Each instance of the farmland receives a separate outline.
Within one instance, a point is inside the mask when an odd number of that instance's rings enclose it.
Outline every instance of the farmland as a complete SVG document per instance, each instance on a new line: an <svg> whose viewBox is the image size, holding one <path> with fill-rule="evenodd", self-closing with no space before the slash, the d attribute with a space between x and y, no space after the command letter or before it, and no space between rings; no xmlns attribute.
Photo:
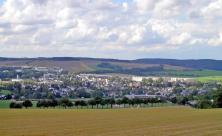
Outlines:
<svg viewBox="0 0 222 136"><path fill-rule="evenodd" d="M187 135L221 135L222 129L222 110L220 109L199 110L186 107L162 107L162 108L132 109L110 109L102 110L96 109L92 110L54 109L32 109L24 110L26 109L19 110L5 109L1 109L0 114L0 136L54 136L65 135L69 136L78 135L82 136L91 135L98 135L103 136L112 135L125 135L129 136L140 135L172 135L176 136Z"/></svg>

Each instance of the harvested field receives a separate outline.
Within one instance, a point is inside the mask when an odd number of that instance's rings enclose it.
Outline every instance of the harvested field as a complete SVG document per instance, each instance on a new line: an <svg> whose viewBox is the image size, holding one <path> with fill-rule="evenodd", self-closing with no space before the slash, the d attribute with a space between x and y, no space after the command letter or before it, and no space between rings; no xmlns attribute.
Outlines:
<svg viewBox="0 0 222 136"><path fill-rule="evenodd" d="M0 135L3 136L69 136L114 136L112 135L121 136L146 136L150 135L154 136L165 135L175 136L190 135L194 136L211 135L221 135L222 131L222 109L214 109L202 110L185 107L163 107L159 108L133 109L108 109L104 110L100 109L96 109L92 110L88 109L79 110L73 109L12 109L0 109Z"/></svg>

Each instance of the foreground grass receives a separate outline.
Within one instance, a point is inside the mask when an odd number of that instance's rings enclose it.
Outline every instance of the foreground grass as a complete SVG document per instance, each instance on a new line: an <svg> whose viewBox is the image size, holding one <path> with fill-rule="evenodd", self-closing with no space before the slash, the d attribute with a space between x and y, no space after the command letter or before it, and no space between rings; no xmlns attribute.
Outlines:
<svg viewBox="0 0 222 136"><path fill-rule="evenodd" d="M123 109L91 110L53 109L30 109L26 110L0 109L0 135L3 136L64 136L62 135L71 136L91 136L95 135L102 136L112 136L114 135L119 136L152 135L157 135L155 136L164 135L164 136L171 135L177 136L186 135L221 135L222 129L222 109L198 110L185 107L164 107L160 108L136 109Z"/></svg>

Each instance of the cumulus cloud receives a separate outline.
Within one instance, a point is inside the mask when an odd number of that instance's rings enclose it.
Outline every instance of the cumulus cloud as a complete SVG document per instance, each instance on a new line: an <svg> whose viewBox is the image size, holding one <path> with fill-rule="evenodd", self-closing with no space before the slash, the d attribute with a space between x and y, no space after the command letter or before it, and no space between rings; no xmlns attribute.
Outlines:
<svg viewBox="0 0 222 136"><path fill-rule="evenodd" d="M164 54L164 52L172 51L179 52L183 49L195 46L204 46L216 48L222 45L222 37L220 28L222 24L221 22L222 16L222 0L132 0L128 1L98 0L12 0L5 0L0 7L0 56L30 57L35 56L78 56L101 57L124 58L131 58L146 57L147 53Z"/></svg>

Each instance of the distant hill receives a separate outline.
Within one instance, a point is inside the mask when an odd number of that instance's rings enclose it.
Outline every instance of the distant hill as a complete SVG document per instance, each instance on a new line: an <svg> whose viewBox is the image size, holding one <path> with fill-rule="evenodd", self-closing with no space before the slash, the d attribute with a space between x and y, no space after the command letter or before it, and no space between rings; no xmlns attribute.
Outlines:
<svg viewBox="0 0 222 136"><path fill-rule="evenodd" d="M222 60L212 60L208 59L198 60L187 60L165 59L148 59L126 60L109 59L97 58L92 58L70 57L55 57L51 58L0 58L0 66L30 66L53 67L60 67L70 72L77 73L82 73L80 72L89 73L119 73L126 74L141 75L164 76L190 76L188 77L195 76L197 77L202 76L218 76L222 75Z"/></svg>
<svg viewBox="0 0 222 136"><path fill-rule="evenodd" d="M217 70L222 70L222 60L212 60L208 59L196 60L184 60L168 59L140 59L133 61L137 63L148 64L164 64L176 66L187 67L195 69L200 69Z"/></svg>

